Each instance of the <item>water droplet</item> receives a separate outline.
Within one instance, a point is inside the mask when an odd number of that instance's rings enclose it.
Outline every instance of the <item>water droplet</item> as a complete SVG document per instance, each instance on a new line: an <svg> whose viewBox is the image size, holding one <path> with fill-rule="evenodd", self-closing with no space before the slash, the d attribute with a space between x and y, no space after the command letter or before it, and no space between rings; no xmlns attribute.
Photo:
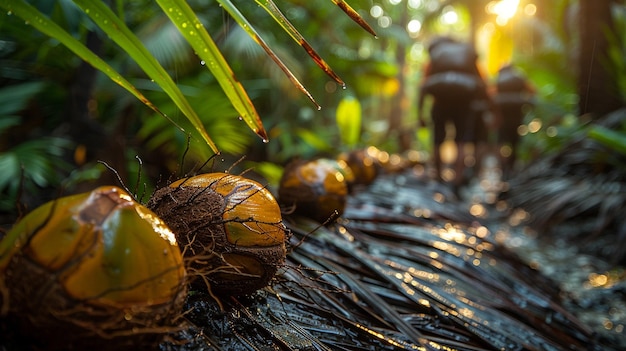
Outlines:
<svg viewBox="0 0 626 351"><path fill-rule="evenodd" d="M203 67L206 63L204 60L201 60L200 63Z"/></svg>
<svg viewBox="0 0 626 351"><path fill-rule="evenodd" d="M241 121L243 121L243 117L242 116L238 116L238 120Z"/></svg>
<svg viewBox="0 0 626 351"><path fill-rule="evenodd" d="M151 79L151 82L154 83L156 81L153 79Z"/></svg>
<svg viewBox="0 0 626 351"><path fill-rule="evenodd" d="M168 7L168 12L173 12L174 9L171 7L169 9Z"/></svg>
<svg viewBox="0 0 626 351"><path fill-rule="evenodd" d="M190 31L189 33L191 36L195 35L195 32L194 31Z"/></svg>
<svg viewBox="0 0 626 351"><path fill-rule="evenodd" d="M346 84L343 84L342 87L343 90L346 90L347 88Z"/></svg>
<svg viewBox="0 0 626 351"><path fill-rule="evenodd" d="M31 23L29 21L25 21L24 23L25 25L29 25Z"/></svg>
<svg viewBox="0 0 626 351"><path fill-rule="evenodd" d="M319 104L317 107L318 112L319 110L320 112L322 108Z"/></svg>
<svg viewBox="0 0 626 351"><path fill-rule="evenodd" d="M264 138L263 140L262 138L262 142L266 144L269 143L269 139Z"/></svg>
<svg viewBox="0 0 626 351"><path fill-rule="evenodd" d="M88 8L83 11L88 14L90 13L90 8L89 10Z"/></svg>
<svg viewBox="0 0 626 351"><path fill-rule="evenodd" d="M202 26L202 24L200 23L198 23L194 26L198 29L200 29Z"/></svg>
<svg viewBox="0 0 626 351"><path fill-rule="evenodd" d="M182 27L185 28L187 27L187 23L185 21L183 24L182 22Z"/></svg>
<svg viewBox="0 0 626 351"><path fill-rule="evenodd" d="M7 10L7 15L10 16L12 15L12 11L10 9L8 12Z"/></svg>

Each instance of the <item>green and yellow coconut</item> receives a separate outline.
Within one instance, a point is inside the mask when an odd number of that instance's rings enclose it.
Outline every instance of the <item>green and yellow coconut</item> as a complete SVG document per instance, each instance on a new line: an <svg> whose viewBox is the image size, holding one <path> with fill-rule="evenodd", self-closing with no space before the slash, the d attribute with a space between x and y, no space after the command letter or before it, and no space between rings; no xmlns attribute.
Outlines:
<svg viewBox="0 0 626 351"><path fill-rule="evenodd" d="M156 191L147 205L163 219L174 232L187 260L187 269L196 287L206 287L215 295L243 295L250 294L268 285L284 262L286 255L286 231L278 204L271 193L259 183L241 176L224 173L209 173L181 179Z"/></svg>
<svg viewBox="0 0 626 351"><path fill-rule="evenodd" d="M118 187L99 187L91 192L57 199L35 209L16 224L0 243L0 313L5 321L15 321L18 334L29 336L28 340L39 344L34 348L57 349L130 349L157 340L162 332L172 326L173 319L180 314L185 295L185 272L182 257L173 233L154 213L135 201L129 194Z"/></svg>

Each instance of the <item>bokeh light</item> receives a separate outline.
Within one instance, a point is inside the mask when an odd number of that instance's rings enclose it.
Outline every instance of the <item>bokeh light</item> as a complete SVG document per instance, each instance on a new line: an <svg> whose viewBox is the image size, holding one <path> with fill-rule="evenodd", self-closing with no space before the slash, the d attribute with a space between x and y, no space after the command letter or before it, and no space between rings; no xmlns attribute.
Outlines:
<svg viewBox="0 0 626 351"><path fill-rule="evenodd" d="M486 6L486 12L492 14L496 15L496 23L501 26L506 25L511 18L516 14L519 6L519 0L502 0L498 1L493 1L489 2Z"/></svg>

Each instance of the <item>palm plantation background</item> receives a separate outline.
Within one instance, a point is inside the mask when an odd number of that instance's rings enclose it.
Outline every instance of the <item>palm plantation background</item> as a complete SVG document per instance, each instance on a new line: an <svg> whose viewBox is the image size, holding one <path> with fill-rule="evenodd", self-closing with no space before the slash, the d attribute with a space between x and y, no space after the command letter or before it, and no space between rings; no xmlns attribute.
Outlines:
<svg viewBox="0 0 626 351"><path fill-rule="evenodd" d="M510 1L406 1L354 2L350 5L376 30L377 38L367 32L329 1L293 1L279 4L283 13L347 86L343 88L317 65L280 24L262 8L266 1L233 3L196 0L187 2L213 40L250 98L267 132L268 144L249 129L232 99L221 88L224 78L214 76L167 14L166 8L153 1L101 1L124 23L168 73L215 144L227 168L244 154L243 168L253 167L275 185L284 164L294 157L306 158L322 154L333 155L349 148L373 145L392 153L415 149L428 151L428 131L417 130L415 111L416 91L426 59L425 46L434 35L451 34L475 42L489 80L501 64L512 61L522 68L538 89L538 107L526 118L531 127L524 138L521 157L526 163L547 152L562 149L576 133L590 128L580 116L585 110L578 102L598 99L592 96L578 99L587 90L578 75L585 48L578 11L590 1L518 2L516 15L507 20L506 12L493 6ZM27 2L120 73L158 109L158 113L63 45L58 39L44 34L32 25L37 18L24 18L10 9L21 1L3 0L0 18L0 184L3 224L11 224L21 202L30 208L46 200L104 183L117 184L116 176L98 160L116 170L127 185L139 194L150 193L155 183L204 163L215 151L197 131L191 118L187 117L160 83L144 73L143 66L105 32L104 25L90 20L90 12L71 1L31 1ZM626 88L623 33L625 10L617 1L601 1L612 21L588 11L604 41L594 57L594 74L610 77L616 92L607 106L623 101ZM229 5L241 12L321 107L321 110L291 83L287 76L226 10ZM358 100L362 121L356 117L347 124L361 129L359 142L346 142L336 124L337 108L342 100ZM611 150L620 150L619 138L603 138ZM609 112L591 110L593 116Z"/></svg>

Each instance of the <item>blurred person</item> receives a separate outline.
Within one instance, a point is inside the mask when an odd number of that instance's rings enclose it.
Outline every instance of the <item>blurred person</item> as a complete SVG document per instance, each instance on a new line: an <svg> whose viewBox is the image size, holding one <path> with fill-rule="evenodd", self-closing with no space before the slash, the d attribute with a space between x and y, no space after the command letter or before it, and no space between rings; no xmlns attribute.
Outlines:
<svg viewBox="0 0 626 351"><path fill-rule="evenodd" d="M499 71L496 80L495 88L494 104L498 110L499 120L497 134L497 139L498 153L504 181L508 179L514 170L517 157L517 147L519 142L520 136L518 132L518 127L522 124L528 107L532 107L535 90L529 83L525 76L511 65L505 65Z"/></svg>
<svg viewBox="0 0 626 351"><path fill-rule="evenodd" d="M468 180L465 174L465 143L474 143L482 139L486 140L486 127L483 120L484 109L491 105L486 86L477 66L477 60L478 56L474 48L469 44L457 41L448 37L441 37L432 41L428 48L429 56L429 62L425 69L423 81L419 89L418 112L418 123L421 127L426 126L427 114L423 113L426 96L432 96L432 104L429 112L433 137L433 159L436 175L441 182L446 180L442 173L442 163L441 146L446 139L446 125L451 123L454 127L454 141L457 149L456 158L453 163L454 176L453 185L456 191Z"/></svg>

